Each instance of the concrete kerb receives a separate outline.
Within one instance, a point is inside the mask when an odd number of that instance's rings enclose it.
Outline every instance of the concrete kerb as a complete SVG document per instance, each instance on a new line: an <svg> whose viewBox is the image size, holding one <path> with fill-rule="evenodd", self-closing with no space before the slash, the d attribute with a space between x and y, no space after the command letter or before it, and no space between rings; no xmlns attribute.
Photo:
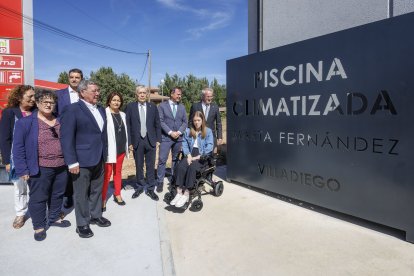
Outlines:
<svg viewBox="0 0 414 276"><path fill-rule="evenodd" d="M157 215L159 227L159 231L160 247L162 261L163 275L166 276L174 276L176 275L175 271L174 262L169 234L168 228L165 215L165 210L162 204L157 204Z"/></svg>

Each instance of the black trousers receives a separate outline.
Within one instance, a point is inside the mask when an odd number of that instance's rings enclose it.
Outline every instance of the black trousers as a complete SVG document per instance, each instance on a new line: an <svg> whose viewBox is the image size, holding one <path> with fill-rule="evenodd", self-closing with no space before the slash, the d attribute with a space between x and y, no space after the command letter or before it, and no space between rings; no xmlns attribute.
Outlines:
<svg viewBox="0 0 414 276"><path fill-rule="evenodd" d="M66 187L66 188L64 196L67 197L72 197L73 195L73 181L70 173L69 172L67 173L68 177Z"/></svg>
<svg viewBox="0 0 414 276"><path fill-rule="evenodd" d="M198 160L193 161L189 166L188 163L187 157L184 157L178 164L175 169L175 177L176 185L181 188L184 189L189 189L194 187L196 182L196 174L202 169L204 165ZM191 155L194 157L195 156L199 155L199 153L198 148L193 148Z"/></svg>
<svg viewBox="0 0 414 276"><path fill-rule="evenodd" d="M148 139L148 134L145 138L140 137L140 141L137 148L134 149L134 157L136 169L136 190L153 190L156 185L155 174L155 167L156 147L152 147ZM146 182L144 176L144 162L145 160L146 176Z"/></svg>
<svg viewBox="0 0 414 276"><path fill-rule="evenodd" d="M89 224L91 218L98 218L102 216L102 192L104 173L102 159L97 165L90 167L80 167L80 171L79 174L72 174L74 193L74 201L76 221L77 226L84 226Z"/></svg>

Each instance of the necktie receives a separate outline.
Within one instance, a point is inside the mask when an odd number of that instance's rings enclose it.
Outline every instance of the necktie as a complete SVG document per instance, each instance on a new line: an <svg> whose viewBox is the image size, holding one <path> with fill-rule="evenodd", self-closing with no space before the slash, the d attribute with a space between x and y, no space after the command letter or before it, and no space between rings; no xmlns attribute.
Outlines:
<svg viewBox="0 0 414 276"><path fill-rule="evenodd" d="M140 106L140 113L139 111L140 117L141 126L140 131L141 136L143 139L146 135L147 131L146 126L146 122L144 106L142 103Z"/></svg>
<svg viewBox="0 0 414 276"><path fill-rule="evenodd" d="M209 105L206 105L205 115L205 119L207 120L209 112Z"/></svg>
<svg viewBox="0 0 414 276"><path fill-rule="evenodd" d="M176 104L173 104L173 116L175 119L176 115L176 110L177 112L176 108Z"/></svg>

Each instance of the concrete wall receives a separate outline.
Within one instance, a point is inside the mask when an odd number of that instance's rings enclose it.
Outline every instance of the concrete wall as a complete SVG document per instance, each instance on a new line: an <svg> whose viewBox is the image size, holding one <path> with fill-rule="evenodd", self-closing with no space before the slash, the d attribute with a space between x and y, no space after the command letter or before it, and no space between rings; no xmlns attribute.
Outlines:
<svg viewBox="0 0 414 276"><path fill-rule="evenodd" d="M254 53L261 50L265 50L307 39L342 30L414 11L414 0L300 0L249 0L249 25L248 34L249 40L248 47L249 53ZM259 13L263 14L262 18L258 18ZM259 29L262 24L262 31Z"/></svg>

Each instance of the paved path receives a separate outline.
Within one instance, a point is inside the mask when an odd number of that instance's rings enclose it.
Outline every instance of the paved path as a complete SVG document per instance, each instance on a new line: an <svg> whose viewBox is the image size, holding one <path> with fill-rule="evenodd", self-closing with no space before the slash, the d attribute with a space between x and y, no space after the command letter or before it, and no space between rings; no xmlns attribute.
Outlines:
<svg viewBox="0 0 414 276"><path fill-rule="evenodd" d="M118 207L110 198L104 216L112 221L112 227L102 228L92 225L91 228L95 235L88 239L81 239L75 232L75 221L74 210L65 217L73 224L70 228L64 229L53 227L48 230L46 240L38 242L33 239L32 220L28 220L23 228L16 230L12 228L12 222L14 218L13 203L13 186L0 185L0 193L2 197L0 204L0 276L19 275L136 275L171 275L173 270L169 246L165 251L165 243L169 241L168 236L160 236L160 233L166 235L163 214L157 215L157 204L146 196L142 195L137 199L131 200L132 190L122 191L127 205Z"/></svg>
<svg viewBox="0 0 414 276"><path fill-rule="evenodd" d="M393 230L387 234L298 206L245 188L234 184L225 184L224 194L219 198L209 195L203 197L204 207L199 213L187 212L180 214L167 210L167 223L170 235L176 273L181 276L201 275L301 275L414 275L414 245L395 237ZM217 173L222 178L225 174L225 167L220 167Z"/></svg>
<svg viewBox="0 0 414 276"><path fill-rule="evenodd" d="M199 212L178 212L162 201L156 203L144 195L137 199L131 200L132 190L122 192L127 205L122 207L110 200L105 215L114 224L108 228L91 227L96 235L90 239L80 239L75 232L73 211L66 217L74 224L68 229L51 228L44 242L34 242L30 219L22 229L14 230L11 226L14 214L13 207L13 186L0 186L1 199L0 204L0 275L156 275L200 276L205 275L373 275L414 275L414 245L403 241L399 232L381 228L375 229L374 225L356 220L349 222L339 219L344 217L328 215L259 193L234 184L225 183L224 195L217 198L211 195L203 196L204 208ZM216 177L224 178L226 167L219 167Z"/></svg>

